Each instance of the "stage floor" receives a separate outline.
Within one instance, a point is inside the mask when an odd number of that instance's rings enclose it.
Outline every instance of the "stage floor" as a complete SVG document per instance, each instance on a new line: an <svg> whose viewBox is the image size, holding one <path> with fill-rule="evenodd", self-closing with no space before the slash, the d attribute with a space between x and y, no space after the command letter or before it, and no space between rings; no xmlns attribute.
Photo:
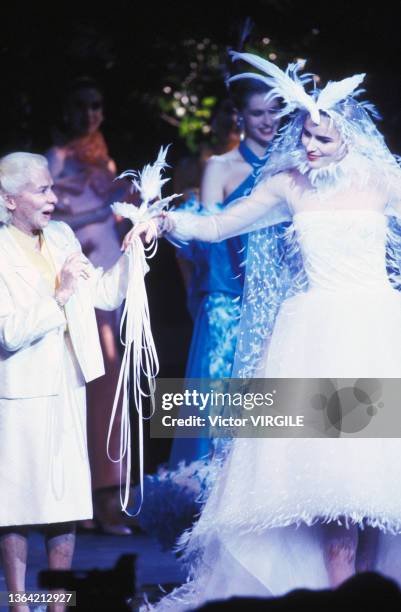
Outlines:
<svg viewBox="0 0 401 612"><path fill-rule="evenodd" d="M185 581L185 575L173 554L162 551L157 543L145 535L139 534L134 534L130 536L114 536L84 533L86 534L78 534L73 566L74 570L105 569L112 569L121 555L132 554L137 556L136 570L137 584L137 597L146 592L152 600L160 592L158 585L163 585L167 590ZM34 591L38 590L37 578L39 570L46 569L46 557L43 536L35 531L30 534L27 585L27 591ZM0 591L6 591L2 569L0 575ZM1 612L6 611L6 607L0 606ZM78 608L70 608L71 612Z"/></svg>

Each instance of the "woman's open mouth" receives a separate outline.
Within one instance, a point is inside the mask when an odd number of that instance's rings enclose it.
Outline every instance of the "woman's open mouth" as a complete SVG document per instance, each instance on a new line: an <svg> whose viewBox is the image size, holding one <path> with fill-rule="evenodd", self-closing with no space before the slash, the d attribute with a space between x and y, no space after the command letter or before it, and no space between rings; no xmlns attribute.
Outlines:
<svg viewBox="0 0 401 612"><path fill-rule="evenodd" d="M50 209L42 211L42 215L46 218L50 220L52 215L54 211L54 208L53 208L51 209Z"/></svg>

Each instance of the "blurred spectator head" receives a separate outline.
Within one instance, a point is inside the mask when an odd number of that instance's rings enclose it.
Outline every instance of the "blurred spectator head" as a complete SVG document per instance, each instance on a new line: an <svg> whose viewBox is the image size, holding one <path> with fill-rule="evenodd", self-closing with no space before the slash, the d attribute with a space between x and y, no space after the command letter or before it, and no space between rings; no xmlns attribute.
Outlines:
<svg viewBox="0 0 401 612"><path fill-rule="evenodd" d="M65 99L63 111L63 119L65 132L70 136L74 138L85 136L95 133L100 127L104 119L103 108L103 94L98 84L92 78L86 77L82 77L72 81L67 89Z"/></svg>

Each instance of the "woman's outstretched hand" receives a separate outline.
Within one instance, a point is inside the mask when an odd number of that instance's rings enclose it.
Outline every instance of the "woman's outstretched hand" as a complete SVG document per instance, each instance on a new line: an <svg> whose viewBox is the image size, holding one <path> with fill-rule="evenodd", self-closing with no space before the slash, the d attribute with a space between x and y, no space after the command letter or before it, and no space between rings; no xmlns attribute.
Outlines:
<svg viewBox="0 0 401 612"><path fill-rule="evenodd" d="M125 236L122 243L121 251L126 251L135 238L135 237L139 237L145 244L149 244L155 236L155 224L148 222L138 224L129 231Z"/></svg>
<svg viewBox="0 0 401 612"><path fill-rule="evenodd" d="M161 214L150 221L138 224L129 231L124 238L121 248L122 251L126 251L129 246L135 237L140 237L144 244L148 244L155 238L157 238L173 230L174 228L174 224L169 214L163 211Z"/></svg>

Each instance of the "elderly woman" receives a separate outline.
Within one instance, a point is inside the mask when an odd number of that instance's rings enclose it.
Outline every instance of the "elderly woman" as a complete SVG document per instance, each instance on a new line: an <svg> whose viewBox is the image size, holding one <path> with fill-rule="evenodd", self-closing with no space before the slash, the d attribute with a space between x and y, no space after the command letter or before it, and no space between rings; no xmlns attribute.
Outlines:
<svg viewBox="0 0 401 612"><path fill-rule="evenodd" d="M55 133L54 146L46 153L58 203L54 218L69 224L75 232L85 254L94 266L101 266L106 269L114 265L121 255L116 219L109 205L115 200L126 200L129 196L125 181L114 182L116 174L116 164L110 156L101 128L104 119L103 96L97 83L89 78L79 78L70 83L65 96L62 131ZM94 514L102 530L107 533L127 535L132 532L124 525L120 507L119 490L120 475L118 463L112 462L104 452L113 401L113 394L117 384L121 362L119 347L119 311L97 311L96 313L106 373L104 377L95 380L87 387L88 435L88 450L90 460L94 507ZM119 428L114 427L109 445L112 456L117 456L119 447ZM93 521L86 521L80 525L87 528L94 527Z"/></svg>
<svg viewBox="0 0 401 612"><path fill-rule="evenodd" d="M49 568L70 568L74 546L74 521L92 518L91 486L86 441L85 383L104 375L104 366L97 328L94 307L109 310L117 309L125 298L127 282L127 258L124 253L109 271L93 267L84 255L72 230L64 223L50 221L57 202L46 158L28 153L12 153L0 159L0 497L0 546L8 590L24 591L27 551L26 526L40 524L46 526ZM17 606L15 610L28 610L28 606Z"/></svg>

